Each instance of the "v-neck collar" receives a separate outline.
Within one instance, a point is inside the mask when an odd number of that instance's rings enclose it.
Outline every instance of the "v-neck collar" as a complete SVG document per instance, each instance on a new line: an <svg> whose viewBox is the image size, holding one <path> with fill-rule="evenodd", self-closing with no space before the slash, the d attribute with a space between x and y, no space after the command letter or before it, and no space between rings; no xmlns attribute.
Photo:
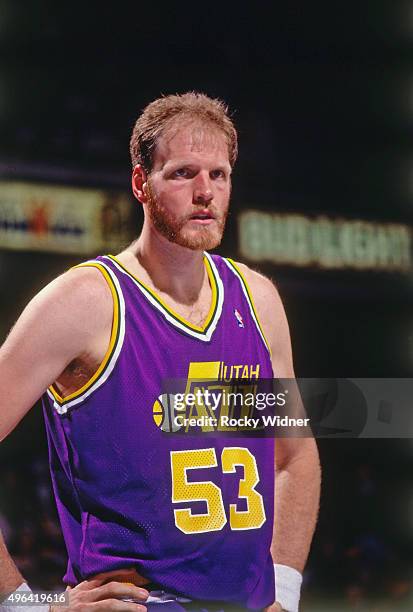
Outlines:
<svg viewBox="0 0 413 612"><path fill-rule="evenodd" d="M208 276L212 291L211 305L207 317L203 326L198 326L188 321L169 307L155 291L143 282L132 273L113 255L108 255L103 257L110 259L117 269L132 279L134 283L151 304L155 308L162 313L166 320L181 331L199 339L205 341L209 341L216 327L221 314L224 296L224 291L223 284L212 257L206 252L204 252L204 263Z"/></svg>

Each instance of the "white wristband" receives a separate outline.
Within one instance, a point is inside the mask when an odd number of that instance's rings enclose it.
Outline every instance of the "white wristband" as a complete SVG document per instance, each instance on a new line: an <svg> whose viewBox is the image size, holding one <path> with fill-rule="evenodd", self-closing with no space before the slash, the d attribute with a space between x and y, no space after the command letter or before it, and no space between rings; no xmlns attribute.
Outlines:
<svg viewBox="0 0 413 612"><path fill-rule="evenodd" d="M302 575L296 570L287 566L279 564L274 564L276 601L281 604L284 611L291 612L298 612L299 608L300 592L302 580Z"/></svg>
<svg viewBox="0 0 413 612"><path fill-rule="evenodd" d="M0 612L49 612L50 608L49 604L45 605L32 606L27 604L23 606L15 605L7 605L7 603L2 603L4 604L0 604ZM21 593L25 592L30 593L32 592L30 588L26 583L22 583L13 593Z"/></svg>

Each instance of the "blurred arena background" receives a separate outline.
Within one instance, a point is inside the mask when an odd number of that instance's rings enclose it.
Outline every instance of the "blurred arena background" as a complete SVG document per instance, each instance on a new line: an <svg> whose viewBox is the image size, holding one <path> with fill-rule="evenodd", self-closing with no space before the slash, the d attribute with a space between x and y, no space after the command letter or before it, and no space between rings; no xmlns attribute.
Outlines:
<svg viewBox="0 0 413 612"><path fill-rule="evenodd" d="M413 218L413 0L388 0L288 2L154 3L96 3L0 0L0 340L4 339L26 302L46 283L73 264L100 252L116 252L139 232L141 217L138 204L131 199L128 145L131 129L140 109L160 94L196 89L224 99L234 111L240 139L240 158L235 170L232 209L225 240L219 252L252 264L275 279L285 303L291 328L297 376L344 377L411 377L413 362L413 290L411 237ZM319 445L324 475L319 523L305 574L303 610L355 610L388 611L413 609L413 442L406 439L320 439ZM39 404L0 446L0 524L20 569L33 586L48 588L59 586L65 563L65 553L49 482L46 442Z"/></svg>

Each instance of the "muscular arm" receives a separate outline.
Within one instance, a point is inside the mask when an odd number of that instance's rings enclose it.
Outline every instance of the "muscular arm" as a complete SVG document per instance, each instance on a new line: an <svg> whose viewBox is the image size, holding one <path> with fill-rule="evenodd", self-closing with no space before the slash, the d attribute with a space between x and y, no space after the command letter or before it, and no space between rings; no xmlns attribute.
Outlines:
<svg viewBox="0 0 413 612"><path fill-rule="evenodd" d="M99 271L93 268L78 268L69 271L54 281L40 292L27 306L13 328L0 350L0 441L6 437L45 391L61 374L72 361L77 358L89 359L91 355L99 353L99 348L110 330L112 315L112 300L109 288Z"/></svg>
<svg viewBox="0 0 413 612"><path fill-rule="evenodd" d="M271 551L275 563L291 567L302 573L307 559L318 513L320 490L320 468L317 447L313 438L291 438L277 438L275 446L275 505L274 530ZM272 352L272 364L274 373L277 378L294 378L294 373L289 328L282 302L274 285L266 278L239 263L240 268L250 285L259 317Z"/></svg>
<svg viewBox="0 0 413 612"><path fill-rule="evenodd" d="M0 441L7 436L39 398L51 383L55 381L73 359L98 354L107 343L112 319L112 297L106 282L98 270L91 268L79 268L70 271L55 280L38 294L28 305L16 323L0 350ZM9 556L3 540L0 539L0 593L12 591L22 583L23 579Z"/></svg>

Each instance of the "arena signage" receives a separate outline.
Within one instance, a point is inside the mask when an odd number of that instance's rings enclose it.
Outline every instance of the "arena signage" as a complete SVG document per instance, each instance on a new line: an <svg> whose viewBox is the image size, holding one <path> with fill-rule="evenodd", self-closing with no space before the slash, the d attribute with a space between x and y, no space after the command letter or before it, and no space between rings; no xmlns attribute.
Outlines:
<svg viewBox="0 0 413 612"><path fill-rule="evenodd" d="M330 218L326 216L309 217L300 214L266 213L259 211L249 210L239 215L239 242L241 255L252 261L265 261L280 265L313 266L328 269L340 269L375 270L409 272L412 266L411 241L411 229L407 224L385 223L337 218Z"/></svg>
<svg viewBox="0 0 413 612"><path fill-rule="evenodd" d="M131 202L125 194L92 189L34 183L12 182L0 182L0 248L43 251L89 255L97 252L115 250L129 241Z"/></svg>

